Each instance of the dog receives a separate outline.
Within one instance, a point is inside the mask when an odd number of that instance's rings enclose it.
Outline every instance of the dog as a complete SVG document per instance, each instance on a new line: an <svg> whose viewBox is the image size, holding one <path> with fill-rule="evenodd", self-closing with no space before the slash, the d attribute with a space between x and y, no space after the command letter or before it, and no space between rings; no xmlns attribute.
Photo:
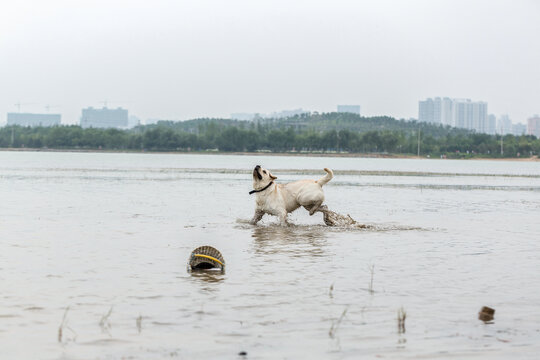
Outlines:
<svg viewBox="0 0 540 360"><path fill-rule="evenodd" d="M256 204L255 213L250 223L254 225L258 223L262 218L265 213L279 217L281 225L287 225L287 215L302 206L312 215L318 211L323 211L326 207L323 203L325 198L322 186L329 182L333 177L333 171L327 168L323 168L327 175L318 180L302 180L284 184L278 184L274 182L277 178L268 170L258 165L253 169L253 189L250 194L256 193Z"/></svg>

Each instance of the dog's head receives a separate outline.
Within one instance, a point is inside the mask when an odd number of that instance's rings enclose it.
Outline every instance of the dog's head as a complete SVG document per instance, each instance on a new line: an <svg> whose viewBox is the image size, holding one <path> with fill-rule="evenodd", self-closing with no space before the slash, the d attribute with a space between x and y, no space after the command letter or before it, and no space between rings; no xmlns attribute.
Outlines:
<svg viewBox="0 0 540 360"><path fill-rule="evenodd" d="M256 189L260 189L264 187L277 178L276 176L272 175L270 171L263 168L259 165L258 165L254 168L253 173L253 188Z"/></svg>

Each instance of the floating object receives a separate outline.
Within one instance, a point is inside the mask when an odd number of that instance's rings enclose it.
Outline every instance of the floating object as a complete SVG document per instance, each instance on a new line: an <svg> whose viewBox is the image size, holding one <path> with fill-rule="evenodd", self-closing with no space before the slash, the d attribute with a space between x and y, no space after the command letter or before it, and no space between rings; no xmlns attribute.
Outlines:
<svg viewBox="0 0 540 360"><path fill-rule="evenodd" d="M495 310L489 307L485 306L480 310L479 315L479 320L481 320L485 322L491 321L495 318L494 317Z"/></svg>
<svg viewBox="0 0 540 360"><path fill-rule="evenodd" d="M188 261L188 270L209 270L218 269L223 272L225 269L225 261L221 253L216 249L210 246L202 246L197 248L192 252Z"/></svg>

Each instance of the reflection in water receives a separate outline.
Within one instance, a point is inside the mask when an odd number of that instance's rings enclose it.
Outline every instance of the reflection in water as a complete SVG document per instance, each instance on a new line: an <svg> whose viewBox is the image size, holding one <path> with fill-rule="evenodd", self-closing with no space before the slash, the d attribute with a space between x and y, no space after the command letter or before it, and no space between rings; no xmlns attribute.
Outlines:
<svg viewBox="0 0 540 360"><path fill-rule="evenodd" d="M246 194L251 185L250 176L234 173L234 169L246 169L259 162L273 169L289 167L299 170L279 178L284 182L305 178L301 170L319 168L322 159L309 157L115 154L51 153L0 153L0 283L0 348L5 359L62 358L232 358L243 351L256 358L323 358L333 360L365 356L391 358L469 358L537 358L540 316L536 306L540 301L538 261L540 253L538 213L540 201L539 163L325 158L335 170L350 169L359 173L339 175L325 189L330 208L371 226L363 229L352 226L324 226L321 217L311 217L301 210L290 218L299 224L286 227L267 225L277 220L271 217L255 228L242 219L250 216L254 199ZM184 261L192 249L209 242L227 254L227 275L214 271L185 272ZM58 343L57 333L67 306L74 306L67 325L79 335L77 341ZM501 315L495 324L487 325L475 318L479 305L492 305ZM406 334L396 332L396 309L402 306L410 312ZM98 320L113 305L111 338L101 332ZM227 173L174 170L179 166L233 169ZM376 265L372 293L364 289L370 281L369 265ZM347 312L331 339L328 332L347 307ZM72 333L64 327L64 340ZM466 173L491 176L461 176ZM374 170L385 174L361 173ZM449 174L433 176L423 172Z"/></svg>
<svg viewBox="0 0 540 360"><path fill-rule="evenodd" d="M297 226L293 225L285 227L278 225L272 225L268 226L258 226L253 229L252 237L256 240L254 242L255 252L268 255L287 251L292 257L296 257L308 255L319 257L327 255L323 249L326 245L326 240L328 232L328 228L324 226Z"/></svg>
<svg viewBox="0 0 540 360"><path fill-rule="evenodd" d="M207 287L201 288L204 290L215 291L216 289L214 284L223 282L225 279L225 273L220 270L219 271L215 270L194 270L190 271L192 279L202 285L210 285Z"/></svg>

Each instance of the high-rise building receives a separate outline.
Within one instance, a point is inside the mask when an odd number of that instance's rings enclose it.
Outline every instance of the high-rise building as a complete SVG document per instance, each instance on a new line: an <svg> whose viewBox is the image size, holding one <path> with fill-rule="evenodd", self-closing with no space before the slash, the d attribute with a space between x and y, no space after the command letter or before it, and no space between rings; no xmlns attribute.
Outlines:
<svg viewBox="0 0 540 360"><path fill-rule="evenodd" d="M453 99L453 108L452 112L453 118L453 123L455 127L462 128L469 128L472 121L472 109L469 105L470 103L470 99Z"/></svg>
<svg viewBox="0 0 540 360"><path fill-rule="evenodd" d="M488 127L486 132L491 135L492 135L496 134L496 116L492 114L491 114L489 115L488 116Z"/></svg>
<svg viewBox="0 0 540 360"><path fill-rule="evenodd" d="M14 125L36 127L40 126L47 127L58 125L60 125L61 121L61 114L45 114L23 113L7 113L7 125Z"/></svg>
<svg viewBox="0 0 540 360"><path fill-rule="evenodd" d="M487 133L489 126L488 119L487 102L473 102L469 99L453 99L453 109L452 114L454 127L463 128L478 132Z"/></svg>
<svg viewBox="0 0 540 360"><path fill-rule="evenodd" d="M489 128L488 117L488 109L487 102L473 102L472 105L473 108L472 127L476 132L483 133L487 133Z"/></svg>
<svg viewBox="0 0 540 360"><path fill-rule="evenodd" d="M441 119L440 123L443 125L448 126L454 126L453 123L453 103L451 99L447 97L441 99Z"/></svg>
<svg viewBox="0 0 540 360"><path fill-rule="evenodd" d="M437 124L441 124L441 98L437 98L433 99L429 98L424 101L419 101L419 121L424 122Z"/></svg>
<svg viewBox="0 0 540 360"><path fill-rule="evenodd" d="M511 134L512 132L512 122L508 115L506 114L502 114L499 118L497 122L497 133L500 134Z"/></svg>
<svg viewBox="0 0 540 360"><path fill-rule="evenodd" d="M528 119L527 128L527 134L537 136L535 137L540 138L540 116L538 115L534 115L534 116Z"/></svg>
<svg viewBox="0 0 540 360"><path fill-rule="evenodd" d="M91 107L82 110L82 115L80 121L81 127L86 128L128 128L128 110L120 108L115 109L111 109L104 107L100 109L95 109Z"/></svg>
<svg viewBox="0 0 540 360"><path fill-rule="evenodd" d="M340 113L351 113L355 114L360 115L361 108L360 105L338 105L337 108L337 112Z"/></svg>
<svg viewBox="0 0 540 360"><path fill-rule="evenodd" d="M434 106L433 101L430 97L424 101L419 101L418 116L418 121L421 122L431 123L434 122Z"/></svg>
<svg viewBox="0 0 540 360"><path fill-rule="evenodd" d="M487 104L483 103L473 103L469 100L466 100L435 97L436 98L429 98L424 101L419 101L419 114L418 121L458 127L463 127L472 129L473 113L477 114L475 118L479 122L480 111L484 109L481 104L486 104L485 110L487 113ZM487 119L483 122L487 123ZM467 123L471 121L471 125Z"/></svg>

